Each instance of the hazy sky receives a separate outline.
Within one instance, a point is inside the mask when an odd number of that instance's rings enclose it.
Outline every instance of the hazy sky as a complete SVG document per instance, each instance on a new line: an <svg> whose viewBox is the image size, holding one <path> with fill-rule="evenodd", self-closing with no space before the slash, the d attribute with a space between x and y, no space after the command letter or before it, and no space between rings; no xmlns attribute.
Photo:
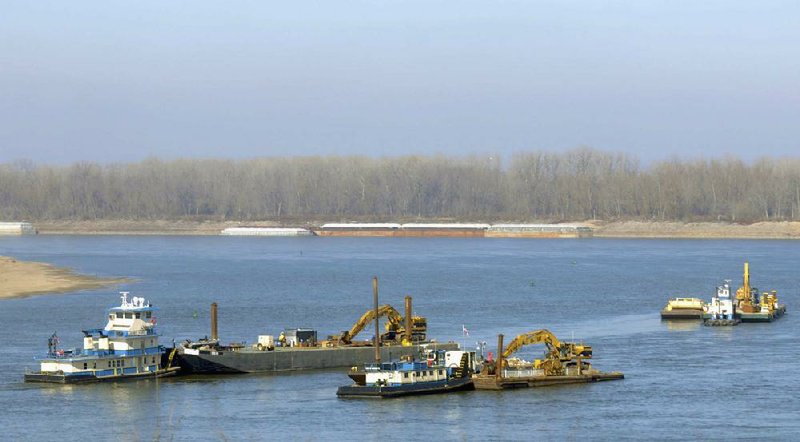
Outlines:
<svg viewBox="0 0 800 442"><path fill-rule="evenodd" d="M139 160L149 156L242 158L283 155L365 154L370 155L503 153L534 149L558 151L584 145L606 150L636 153L644 162L671 156L708 157L731 153L750 159L764 154L800 156L800 2L796 1L458 1L138 1L11 1L4 1L0 15L0 163L20 159L59 164L80 160L107 162Z"/></svg>

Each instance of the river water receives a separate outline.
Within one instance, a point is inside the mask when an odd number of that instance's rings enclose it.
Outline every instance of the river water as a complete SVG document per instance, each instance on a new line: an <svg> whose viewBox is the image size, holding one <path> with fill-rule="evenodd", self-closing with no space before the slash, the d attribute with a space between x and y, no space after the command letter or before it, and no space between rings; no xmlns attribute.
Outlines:
<svg viewBox="0 0 800 442"><path fill-rule="evenodd" d="M255 342L257 334L278 334L284 327L314 327L322 337L348 328L372 304L371 277L380 278L381 301L402 309L404 295L413 295L415 312L428 318L429 336L473 346L484 340L493 351L498 332L510 338L525 331L548 328L563 340L581 340L593 346L595 368L626 373L624 381L499 392L476 392L385 400L340 400L335 396L336 387L350 382L343 370L271 375L198 376L172 379L73 386L23 384L23 374L46 350L47 338L56 330L65 347L81 346L82 329L104 326L105 309L119 303L116 289L0 301L0 425L3 441L62 437L99 440L388 439L500 440L519 439L796 439L800 431L800 382L797 377L798 295L800 244L790 241L719 240L555 240L416 238L315 238L71 236L0 237L0 254L71 267L85 274L133 277L136 281L119 287L156 304L163 344L209 334L209 303L218 301L221 340ZM711 296L722 279L733 279L738 288L744 261L749 259L754 286L777 291L789 314L771 324L744 324L737 327L704 327L696 323L672 324L660 321L658 312L669 296ZM536 345L520 352L529 361L544 350Z"/></svg>

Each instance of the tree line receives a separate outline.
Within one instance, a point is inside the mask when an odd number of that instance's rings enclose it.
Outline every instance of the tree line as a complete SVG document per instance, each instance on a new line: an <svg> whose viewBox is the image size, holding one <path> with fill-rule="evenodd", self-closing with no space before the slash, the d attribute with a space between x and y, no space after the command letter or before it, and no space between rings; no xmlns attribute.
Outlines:
<svg viewBox="0 0 800 442"><path fill-rule="evenodd" d="M794 220L800 218L800 159L763 158L751 164L734 157L700 160L671 159L644 167L631 155L584 148L561 153L533 152L517 153L504 162L497 156L412 156L379 158L350 156L264 158L238 161L202 159L164 161L153 158L138 163L101 165L84 161L66 166L37 165L27 162L0 164L0 219L30 220L79 219L202 219L225 220L392 220L423 219L536 221L617 220L631 219L650 220L751 222L762 220Z"/></svg>

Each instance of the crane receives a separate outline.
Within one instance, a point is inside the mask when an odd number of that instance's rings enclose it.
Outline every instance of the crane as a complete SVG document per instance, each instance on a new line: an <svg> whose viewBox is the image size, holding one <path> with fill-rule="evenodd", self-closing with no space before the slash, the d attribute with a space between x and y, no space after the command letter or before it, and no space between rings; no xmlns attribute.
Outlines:
<svg viewBox="0 0 800 442"><path fill-rule="evenodd" d="M404 323L404 317L391 305L386 304L380 306L377 311L377 317L375 310L371 309L365 312L357 322L349 330L342 332L339 338L339 342L345 344L350 344L357 335L368 325L374 320L377 320L382 317L387 317L387 322L385 326L387 332L381 338L385 340L397 340L398 336L402 336L405 330ZM412 316L412 341L422 341L426 340L427 324L426 318L418 316ZM412 343L403 341L404 344L409 345Z"/></svg>

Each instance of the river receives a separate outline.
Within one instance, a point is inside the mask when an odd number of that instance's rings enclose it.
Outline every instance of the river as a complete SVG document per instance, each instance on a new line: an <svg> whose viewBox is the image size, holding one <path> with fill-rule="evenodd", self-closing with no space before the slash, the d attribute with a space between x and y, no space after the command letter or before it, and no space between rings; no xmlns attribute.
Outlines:
<svg viewBox="0 0 800 442"><path fill-rule="evenodd" d="M177 236L50 236L0 237L0 254L73 268L82 273L136 278L132 283L113 289L0 301L0 392L2 440L27 440L59 437L104 440L277 440L383 439L503 440L733 439L795 439L800 432L800 383L792 374L797 365L797 317L800 244L793 241L715 240L344 238L181 237ZM65 347L81 346L82 329L104 326L105 309L119 303L118 290L145 297L159 307L158 318L163 344L209 334L209 304L218 301L221 340L255 342L257 334L277 334L286 327L313 327L324 337L348 328L372 304L371 277L379 277L381 301L402 309L404 295L413 295L415 313L428 317L429 336L472 346L484 340L493 351L498 332L510 337L523 332L547 327L563 340L581 340L593 346L595 368L626 373L624 381L499 392L477 392L386 400L341 400L335 396L336 387L350 382L343 370L270 375L198 376L171 379L73 386L23 384L23 371L37 367L34 358L46 352L48 337L56 330ZM710 297L724 278L740 286L743 261L749 260L753 286L777 291L789 314L774 323L718 327L661 322L658 313L670 296ZM542 349L534 346L521 353L527 360L538 356Z"/></svg>

